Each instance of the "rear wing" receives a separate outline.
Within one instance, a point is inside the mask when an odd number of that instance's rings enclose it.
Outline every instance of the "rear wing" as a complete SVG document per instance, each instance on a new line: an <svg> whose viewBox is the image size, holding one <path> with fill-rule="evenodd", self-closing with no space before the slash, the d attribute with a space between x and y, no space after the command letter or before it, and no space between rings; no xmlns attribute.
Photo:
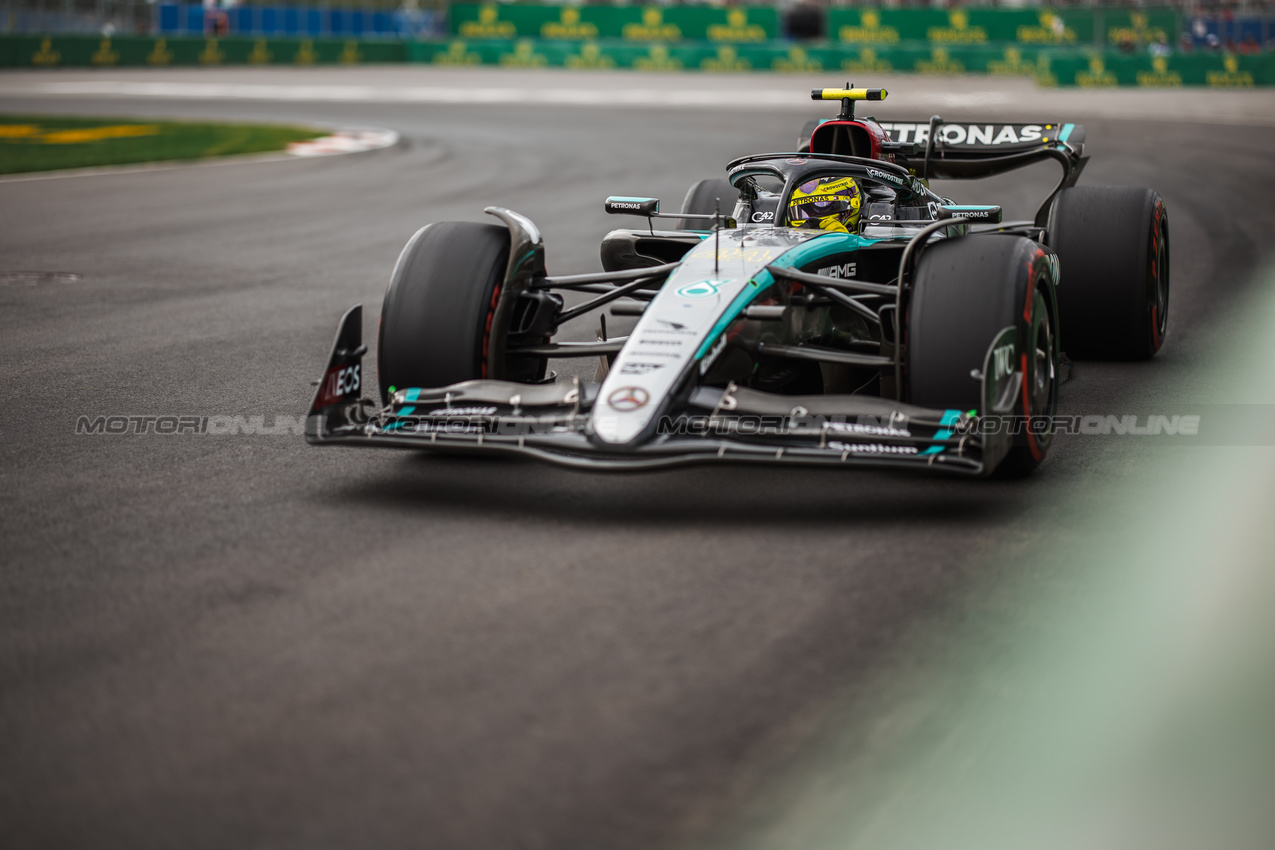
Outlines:
<svg viewBox="0 0 1275 850"><path fill-rule="evenodd" d="M990 176L1050 159L1060 162L1068 176L1078 177L1086 159L1083 154L1086 129L1080 124L1052 121L1032 123L948 122L935 115L927 121L880 122L880 127L892 141L909 150L895 160L925 179L964 179Z"/></svg>
<svg viewBox="0 0 1275 850"><path fill-rule="evenodd" d="M809 122L802 132L797 151L818 154L837 153L865 157L891 159L922 178L953 179L985 177L1048 159L1067 160L1069 168L1083 159L1085 128L1079 124L1049 121L1036 123L946 122L938 115L927 120L884 122L873 119L832 119Z"/></svg>
<svg viewBox="0 0 1275 850"><path fill-rule="evenodd" d="M853 88L848 82L845 88L812 89L811 98L816 101L840 101L841 109L836 118L806 124L798 150L816 154L838 154L891 160L921 178L955 179L991 176L1050 158L1060 162L1065 172L1061 188L1074 183L1084 165L1083 147L1085 132L1082 125L1058 121L1032 123L946 122L937 114L926 120L881 122L874 118L855 119L855 104L860 101L884 101L889 93L885 89Z"/></svg>
<svg viewBox="0 0 1275 850"><path fill-rule="evenodd" d="M1083 125L1061 122L1019 123L949 122L939 119L936 143L945 150L975 154L993 152L1002 153L1027 150L1052 142L1061 142L1077 148L1083 147L1085 132ZM931 135L931 119L922 121L877 122L893 142L927 144Z"/></svg>
<svg viewBox="0 0 1275 850"><path fill-rule="evenodd" d="M1051 159L1063 169L1062 179L1040 206L1034 224L1044 227L1050 205L1057 192L1075 185L1089 158L1084 155L1085 128L1080 124L1052 121L1029 123L979 122L947 122L937 115L925 121L881 121L843 117L807 124L809 142L800 146L811 154L846 153L890 160L922 179L968 179L992 176Z"/></svg>

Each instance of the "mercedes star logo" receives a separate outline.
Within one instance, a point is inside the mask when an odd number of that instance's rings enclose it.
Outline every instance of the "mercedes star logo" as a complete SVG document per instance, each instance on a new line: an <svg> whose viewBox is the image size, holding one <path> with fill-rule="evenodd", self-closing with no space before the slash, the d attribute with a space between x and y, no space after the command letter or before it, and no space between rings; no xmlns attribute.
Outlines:
<svg viewBox="0 0 1275 850"><path fill-rule="evenodd" d="M608 397L607 402L610 407L621 412L628 412L636 410L646 405L649 400L649 392L639 387L622 387L612 392Z"/></svg>

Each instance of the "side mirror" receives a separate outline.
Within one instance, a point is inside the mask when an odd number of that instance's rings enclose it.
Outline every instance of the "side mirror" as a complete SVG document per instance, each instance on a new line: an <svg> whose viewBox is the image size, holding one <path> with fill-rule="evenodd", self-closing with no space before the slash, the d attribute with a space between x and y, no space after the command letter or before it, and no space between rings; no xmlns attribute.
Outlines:
<svg viewBox="0 0 1275 850"><path fill-rule="evenodd" d="M654 198L643 198L612 196L606 199L604 206L605 212L609 214L619 214L636 215L649 217L657 215L659 211L659 200Z"/></svg>

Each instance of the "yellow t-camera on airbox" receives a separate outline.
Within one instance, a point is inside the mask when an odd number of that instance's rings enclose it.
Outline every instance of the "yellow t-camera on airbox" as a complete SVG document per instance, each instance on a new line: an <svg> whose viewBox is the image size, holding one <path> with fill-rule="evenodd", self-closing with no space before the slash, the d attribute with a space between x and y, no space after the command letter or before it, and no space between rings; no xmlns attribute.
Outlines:
<svg viewBox="0 0 1275 850"><path fill-rule="evenodd" d="M879 101L886 99L888 93L885 89L877 88L854 88L848 83L845 88L832 88L814 89L811 93L812 100L820 101L827 100L840 100L842 104L841 112L837 118L841 120L854 120L854 102L858 100Z"/></svg>
<svg viewBox="0 0 1275 850"><path fill-rule="evenodd" d="M838 100L842 99L857 100L880 101L886 99L888 92L884 89L856 88L826 88L812 90L812 100Z"/></svg>

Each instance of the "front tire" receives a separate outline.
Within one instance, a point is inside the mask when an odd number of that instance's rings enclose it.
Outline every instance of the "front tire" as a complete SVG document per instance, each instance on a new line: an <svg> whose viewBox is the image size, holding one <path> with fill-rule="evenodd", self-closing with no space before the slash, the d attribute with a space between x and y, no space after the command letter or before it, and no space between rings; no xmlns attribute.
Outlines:
<svg viewBox="0 0 1275 850"><path fill-rule="evenodd" d="M1141 187L1083 187L1062 190L1052 203L1048 224L1049 244L1059 255L1061 281L1058 288L1060 323L1065 333L1062 345L1071 357L1082 359L1146 360L1152 358L1163 344L1167 327L1169 300L1169 256L1168 223L1164 203L1156 192Z"/></svg>
<svg viewBox="0 0 1275 850"><path fill-rule="evenodd" d="M987 414L982 396L985 367L993 344L1008 330L1014 342L1013 353L1003 362L1021 373L1007 415L1024 417L1009 453L996 468L999 475L1020 476L1033 471L1043 460L1052 440L1052 419L1057 407L1058 373L1057 321L1047 254L1035 243L1019 236L987 235L949 239L926 249L917 267L907 323L907 396L912 403L926 407ZM1038 434L1031 425L1040 422Z"/></svg>
<svg viewBox="0 0 1275 850"><path fill-rule="evenodd" d="M378 379L382 401L386 403L392 389L437 387L484 377L493 317L508 262L510 239L504 226L467 222L444 222L425 226L412 237L398 259L383 303L378 340Z"/></svg>

